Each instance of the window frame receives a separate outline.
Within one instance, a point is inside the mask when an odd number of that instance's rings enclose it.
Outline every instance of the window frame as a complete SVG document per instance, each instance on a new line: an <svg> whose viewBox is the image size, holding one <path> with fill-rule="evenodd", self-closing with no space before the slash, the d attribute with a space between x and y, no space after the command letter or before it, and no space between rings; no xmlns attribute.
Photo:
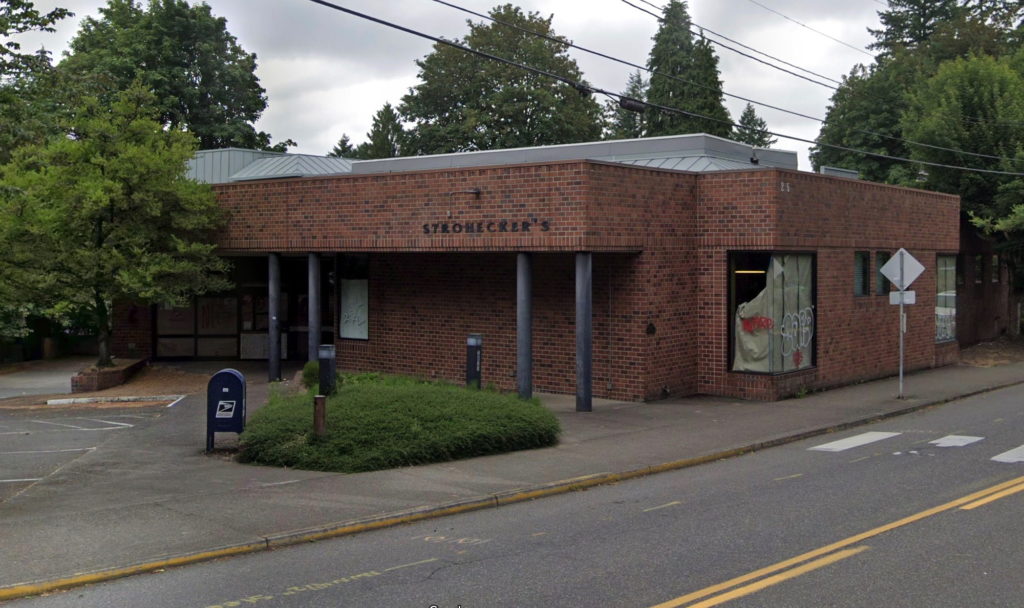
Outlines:
<svg viewBox="0 0 1024 608"><path fill-rule="evenodd" d="M853 294L855 298L864 297L872 295L870 265L871 256L869 251L854 251L854 270L853 277L854 285ZM858 282L858 270L861 270L860 277Z"/></svg>

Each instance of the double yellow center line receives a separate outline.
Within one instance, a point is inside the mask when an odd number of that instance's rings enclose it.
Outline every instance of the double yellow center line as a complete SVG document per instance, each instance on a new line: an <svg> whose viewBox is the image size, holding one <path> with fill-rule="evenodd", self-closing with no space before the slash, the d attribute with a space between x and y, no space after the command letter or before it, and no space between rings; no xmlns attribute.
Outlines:
<svg viewBox="0 0 1024 608"><path fill-rule="evenodd" d="M709 608L756 592L868 550L867 546L849 547L868 539L956 508L971 510L1007 496L1024 491L1024 476L1011 480L909 516L749 573L659 604L651 608L677 608L685 605L689 608Z"/></svg>

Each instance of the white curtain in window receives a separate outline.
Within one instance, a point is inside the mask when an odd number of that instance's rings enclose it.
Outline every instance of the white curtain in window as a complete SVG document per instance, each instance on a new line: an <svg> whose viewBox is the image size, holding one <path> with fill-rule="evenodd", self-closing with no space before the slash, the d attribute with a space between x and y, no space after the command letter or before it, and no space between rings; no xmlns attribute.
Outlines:
<svg viewBox="0 0 1024 608"><path fill-rule="evenodd" d="M815 314L813 302L813 257L806 254L773 254L766 273L766 286L759 294L749 301L737 305L734 323L734 371L780 373L807 368L813 364L813 339L815 331Z"/></svg>

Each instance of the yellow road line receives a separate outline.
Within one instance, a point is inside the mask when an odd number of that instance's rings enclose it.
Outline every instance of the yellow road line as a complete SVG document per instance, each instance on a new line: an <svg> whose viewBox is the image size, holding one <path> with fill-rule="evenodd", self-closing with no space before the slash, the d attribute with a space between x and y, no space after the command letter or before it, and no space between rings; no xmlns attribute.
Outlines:
<svg viewBox="0 0 1024 608"><path fill-rule="evenodd" d="M420 565L433 562L438 561L438 558L431 558L416 562L397 566L391 567L383 570L383 572L388 572L409 567Z"/></svg>
<svg viewBox="0 0 1024 608"><path fill-rule="evenodd" d="M804 474L800 473L799 474L795 474L787 476L776 478L772 480L774 481L780 481L798 478L803 476Z"/></svg>
<svg viewBox="0 0 1024 608"><path fill-rule="evenodd" d="M743 584L853 545L873 537L916 522L935 515L979 500L985 497L1024 483L1024 477L1020 477L1001 483L918 513L850 537L732 579L691 593L657 605L652 608L675 608L696 600L707 597Z"/></svg>
<svg viewBox="0 0 1024 608"><path fill-rule="evenodd" d="M1024 491L1024 483L1007 489L971 503L960 507L963 510L971 510L1019 492Z"/></svg>
<svg viewBox="0 0 1024 608"><path fill-rule="evenodd" d="M710 608L741 597L755 593L769 587L818 569L836 562L858 554L868 549L867 545L837 552L804 564L800 566L722 594L692 605L690 608Z"/></svg>

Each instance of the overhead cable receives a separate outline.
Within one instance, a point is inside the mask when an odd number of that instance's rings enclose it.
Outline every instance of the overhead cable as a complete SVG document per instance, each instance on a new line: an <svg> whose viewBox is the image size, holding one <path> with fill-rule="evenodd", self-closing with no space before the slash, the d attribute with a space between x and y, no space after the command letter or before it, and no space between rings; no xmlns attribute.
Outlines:
<svg viewBox="0 0 1024 608"><path fill-rule="evenodd" d="M324 0L307 0L313 3L422 38L460 50L464 52L547 77L586 93L597 93L618 99L629 98L621 94L588 85L550 72L482 51L477 50L458 43L428 34ZM1024 177L1024 173L973 168L892 156L833 144L823 143L792 135L770 131L763 131L769 135L795 141L884 159L910 163L924 166L976 172L981 173ZM646 107L672 113L715 122L735 128L748 128L736 123L681 109L649 102L643 102Z"/></svg>
<svg viewBox="0 0 1024 608"><path fill-rule="evenodd" d="M860 47L855 46L809 26L761 3L756 0L747 0L751 3L805 28L842 45L868 56L874 58L874 55Z"/></svg>
<svg viewBox="0 0 1024 608"><path fill-rule="evenodd" d="M444 0L431 0L437 3L486 20L541 38L646 72L652 75L671 79L681 83L700 88L759 106L820 123L825 124L825 119L733 94L671 74L662 73L619 58L583 47L565 39L529 29L510 22L468 9ZM912 145L974 157L1013 162L1024 162L1024 159L1016 159L992 155L976 153L906 139L869 130L856 128L852 130L860 133ZM624 109L634 110L633 106Z"/></svg>

